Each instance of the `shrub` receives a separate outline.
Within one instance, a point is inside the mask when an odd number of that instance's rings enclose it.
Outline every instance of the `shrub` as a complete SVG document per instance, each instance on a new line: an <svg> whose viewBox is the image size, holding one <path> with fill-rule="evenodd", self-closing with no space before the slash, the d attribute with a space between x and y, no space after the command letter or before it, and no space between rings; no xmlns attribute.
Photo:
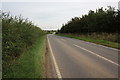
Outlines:
<svg viewBox="0 0 120 80"><path fill-rule="evenodd" d="M3 35L2 33L3 39L2 47L3 49L2 55L3 57L3 62L6 61L4 62L9 62L15 59L20 56L25 49L31 46L36 42L39 37L41 37L44 33L39 27L35 26L32 22L27 19L25 19L21 16L11 16L10 13L4 12L2 12L2 14L0 16L2 16L2 29Z"/></svg>

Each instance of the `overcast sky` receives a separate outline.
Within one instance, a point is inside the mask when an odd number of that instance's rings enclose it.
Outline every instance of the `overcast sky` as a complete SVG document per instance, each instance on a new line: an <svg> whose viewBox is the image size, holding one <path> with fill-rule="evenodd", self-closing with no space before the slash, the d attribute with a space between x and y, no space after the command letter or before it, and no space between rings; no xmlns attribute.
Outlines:
<svg viewBox="0 0 120 80"><path fill-rule="evenodd" d="M89 10L94 10L99 8L102 7L106 8L106 7L110 5L116 8L117 10L118 8L118 0L16 0L18 1L12 0L2 0L2 10L5 11L9 12L9 10L12 15L20 15L20 14L26 18L27 18L32 21L39 27L42 29L46 30L47 28L47 30L51 29L55 29L56 30L61 28L62 24L66 23L68 21L72 18L74 17L78 17L88 13Z"/></svg>

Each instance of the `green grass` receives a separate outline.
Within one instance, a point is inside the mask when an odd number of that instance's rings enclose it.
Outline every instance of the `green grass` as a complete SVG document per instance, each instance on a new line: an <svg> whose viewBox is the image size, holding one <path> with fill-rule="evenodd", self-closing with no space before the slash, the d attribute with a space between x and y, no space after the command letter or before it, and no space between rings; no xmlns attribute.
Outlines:
<svg viewBox="0 0 120 80"><path fill-rule="evenodd" d="M118 43L105 40L97 39L91 37L87 37L83 36L85 37L81 36L83 37L73 35L61 34L57 34L57 35L66 37L73 38L86 41L91 42L98 44L100 44L106 46L115 48L120 49L120 47L118 45L120 45L120 44L118 44Z"/></svg>
<svg viewBox="0 0 120 80"><path fill-rule="evenodd" d="M38 41L31 47L24 52L17 60L12 63L14 64L8 64L9 66L4 69L4 73L3 78L43 78L44 76L44 64L45 60L44 62L45 58L44 59L45 55L45 49L46 51L45 46L45 44L46 36L41 36L43 37L40 37Z"/></svg>

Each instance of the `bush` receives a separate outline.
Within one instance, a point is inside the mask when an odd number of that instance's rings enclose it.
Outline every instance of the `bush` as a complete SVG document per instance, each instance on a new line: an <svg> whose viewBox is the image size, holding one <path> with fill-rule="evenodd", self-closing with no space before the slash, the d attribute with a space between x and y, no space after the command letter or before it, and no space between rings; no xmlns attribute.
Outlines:
<svg viewBox="0 0 120 80"><path fill-rule="evenodd" d="M11 13L3 12L2 13L0 16L2 16L2 29L3 35L2 33L3 39L2 47L3 49L2 56L3 62L6 61L4 62L9 62L15 59L20 56L25 49L31 46L36 42L38 38L42 36L44 33L39 27L35 26L32 22L27 19L25 19L21 16L14 16L14 17L9 14Z"/></svg>

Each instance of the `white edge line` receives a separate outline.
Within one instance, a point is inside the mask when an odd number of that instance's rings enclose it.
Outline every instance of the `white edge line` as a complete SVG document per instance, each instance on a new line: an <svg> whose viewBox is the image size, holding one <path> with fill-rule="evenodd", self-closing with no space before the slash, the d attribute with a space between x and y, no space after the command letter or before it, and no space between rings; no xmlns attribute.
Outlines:
<svg viewBox="0 0 120 80"><path fill-rule="evenodd" d="M62 77L58 66L54 56L53 53L50 43L49 38L48 40L48 35L47 38L50 49L53 61L57 75L57 78L58 76L59 80L62 80Z"/></svg>
<svg viewBox="0 0 120 80"><path fill-rule="evenodd" d="M115 62L104 57L95 53L91 51L81 47L75 44L72 44L75 46L88 52L94 55L96 55L96 56L105 60L118 66L120 66L117 62L116 64Z"/></svg>

